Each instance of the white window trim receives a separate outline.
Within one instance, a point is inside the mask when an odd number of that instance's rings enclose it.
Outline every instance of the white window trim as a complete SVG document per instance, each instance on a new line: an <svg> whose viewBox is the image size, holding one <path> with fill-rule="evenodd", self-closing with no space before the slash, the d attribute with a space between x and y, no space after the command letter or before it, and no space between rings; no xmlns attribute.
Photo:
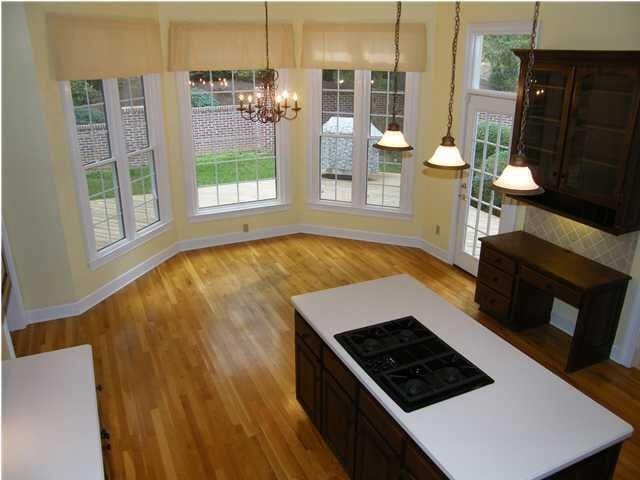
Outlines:
<svg viewBox="0 0 640 480"><path fill-rule="evenodd" d="M118 93L117 78L102 79L107 119L110 126L109 135L113 158L118 166L119 185L123 215L124 238L99 251L96 248L85 170L82 165L76 129L75 117L70 82L66 81L59 82L74 172L77 198L81 213L89 268L93 270L121 256L166 231L172 220L170 191L164 141L164 128L160 90L160 76L156 74L143 75L145 94L145 108L147 113L149 145L153 147L158 195L159 221L139 231L135 228L126 148L124 142Z"/></svg>
<svg viewBox="0 0 640 480"><path fill-rule="evenodd" d="M277 199L272 199L203 208L198 208L198 196L195 169L195 157L193 149L192 130L192 118L189 81L189 71L178 71L176 75L178 98L180 113L182 152L184 172L186 213L189 222L194 223L229 217L245 216L286 210L290 208L290 160L291 156L290 145L290 130L289 121L284 120L276 124L276 183ZM287 88L288 78L288 70L278 70L280 88Z"/></svg>
<svg viewBox="0 0 640 480"><path fill-rule="evenodd" d="M420 73L406 73L405 88L404 121L404 133L409 143L414 146L414 150L403 156L403 160L399 208L366 205L366 181L367 159L367 146L365 142L368 138L370 103L370 83L371 71L354 70L354 135L352 173L352 203L320 199L320 152L322 69L308 70L309 91L313 93L308 101L307 124L308 139L307 144L308 172L307 185L308 203L311 209L366 216L402 218L409 219L413 217L413 196L415 180L419 168L416 162L417 140L417 121L420 87Z"/></svg>

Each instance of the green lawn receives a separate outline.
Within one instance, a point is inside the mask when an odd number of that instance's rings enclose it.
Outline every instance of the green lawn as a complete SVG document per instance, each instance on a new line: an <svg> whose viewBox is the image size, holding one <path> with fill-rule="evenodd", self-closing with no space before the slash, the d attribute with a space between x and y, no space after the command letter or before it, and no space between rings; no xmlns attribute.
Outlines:
<svg viewBox="0 0 640 480"><path fill-rule="evenodd" d="M229 183L267 179L275 178L275 159L271 151L246 151L242 152L227 152L219 154L203 154L196 158L197 187Z"/></svg>
<svg viewBox="0 0 640 480"><path fill-rule="evenodd" d="M275 178L275 159L271 151L245 151L243 152L227 152L219 154L204 154L197 157L196 162L197 183L198 187L242 181L251 181ZM90 197L103 191L102 183L103 179L105 191L113 188L113 170L106 168L102 170L89 170L86 174L88 188ZM153 186L147 181L133 183L133 194L137 195L145 193L150 194ZM132 181L150 174L150 166L130 168L129 174ZM113 198L113 190L106 195L107 198Z"/></svg>

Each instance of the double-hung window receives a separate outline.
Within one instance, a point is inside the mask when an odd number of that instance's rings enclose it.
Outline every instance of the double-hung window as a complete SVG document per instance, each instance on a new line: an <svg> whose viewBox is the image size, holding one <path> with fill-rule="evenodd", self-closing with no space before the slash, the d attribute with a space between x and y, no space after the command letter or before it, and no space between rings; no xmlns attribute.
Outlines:
<svg viewBox="0 0 640 480"><path fill-rule="evenodd" d="M368 214L410 214L414 175L417 170L412 152L390 152L376 149L372 146L381 138L392 116L394 98L393 73L385 71L345 70L311 70L312 91L317 92L311 100L310 158L312 163L310 179L310 202L318 208L333 208ZM410 142L415 143L416 111L419 77L418 73L398 73L396 99L396 119Z"/></svg>
<svg viewBox="0 0 640 480"><path fill-rule="evenodd" d="M223 71L194 71L177 73L182 114L183 143L186 171L188 213L192 220L203 220L223 214L254 213L258 210L280 208L286 203L286 184L284 180L286 168L285 119L278 124L255 122L243 118L238 110L241 95L245 98L254 95L260 74L255 70L227 70ZM282 90L286 82L286 74L281 71L279 84Z"/></svg>
<svg viewBox="0 0 640 480"><path fill-rule="evenodd" d="M144 240L163 230L170 218L169 197L163 148L163 138L160 108L158 74L122 78L91 80L74 80L61 83L76 175L79 201L82 207L90 266L94 268L118 254L129 250Z"/></svg>

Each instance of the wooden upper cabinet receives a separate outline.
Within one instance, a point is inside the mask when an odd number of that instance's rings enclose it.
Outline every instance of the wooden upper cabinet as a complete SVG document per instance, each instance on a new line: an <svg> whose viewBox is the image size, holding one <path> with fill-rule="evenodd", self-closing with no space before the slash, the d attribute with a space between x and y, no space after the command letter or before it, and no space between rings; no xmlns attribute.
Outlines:
<svg viewBox="0 0 640 480"><path fill-rule="evenodd" d="M536 50L533 80L530 96L530 107L527 117L525 139L525 149L535 180L547 190L542 195L518 199L610 232L619 234L640 229L640 213L636 211L640 202L640 150L637 146L640 99L640 52L627 52ZM513 150L517 146L523 102L524 79L528 57L526 50L515 50L521 62L514 130Z"/></svg>

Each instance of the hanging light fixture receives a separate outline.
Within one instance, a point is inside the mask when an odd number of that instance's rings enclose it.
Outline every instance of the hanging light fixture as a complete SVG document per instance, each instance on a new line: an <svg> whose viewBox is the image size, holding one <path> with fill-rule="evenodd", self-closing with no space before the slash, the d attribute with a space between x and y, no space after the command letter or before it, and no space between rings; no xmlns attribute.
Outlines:
<svg viewBox="0 0 640 480"><path fill-rule="evenodd" d="M534 51L538 22L540 2L535 2L530 45L523 97L523 105L520 123L520 129L516 152L510 158L509 163L498 178L492 184L492 188L499 192L514 195L527 196L542 194L545 190L537 184L533 178L524 150L524 141L527 117L530 101L530 93L533 77Z"/></svg>
<svg viewBox="0 0 640 480"><path fill-rule="evenodd" d="M428 160L422 163L426 166L439 169L454 170L463 170L469 168L469 164L464 161L458 149L455 145L454 139L451 135L451 131L453 116L453 108L455 88L455 78L457 47L460 24L460 1L455 3L455 21L454 34L452 44L452 64L449 101L448 110L448 118L446 135L442 139L441 145L438 146L433 156Z"/></svg>
<svg viewBox="0 0 640 480"><path fill-rule="evenodd" d="M265 38L266 68L256 73L257 86L254 95L249 95L246 99L243 94L238 96L240 103L237 109L243 118L252 122L269 123L276 123L283 119L294 120L300 110L298 95L294 92L292 96L285 89L282 93L278 93L278 72L270 67L269 48L268 5L265 0L264 4L265 12Z"/></svg>
<svg viewBox="0 0 640 480"><path fill-rule="evenodd" d="M407 151L414 150L412 146L408 144L400 127L396 120L397 94L398 67L400 54L399 49L399 35L401 12L401 2L398 0L395 28L395 60L393 74L393 92L392 115L392 119L382 137L373 147L381 150L392 151Z"/></svg>

